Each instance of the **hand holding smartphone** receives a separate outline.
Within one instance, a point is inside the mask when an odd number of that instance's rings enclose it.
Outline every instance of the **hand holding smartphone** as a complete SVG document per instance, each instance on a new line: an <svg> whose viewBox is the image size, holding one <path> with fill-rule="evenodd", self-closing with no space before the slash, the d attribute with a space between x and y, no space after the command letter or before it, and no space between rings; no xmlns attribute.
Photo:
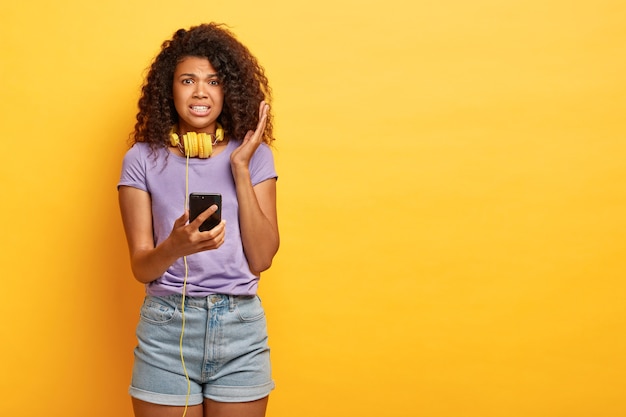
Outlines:
<svg viewBox="0 0 626 417"><path fill-rule="evenodd" d="M189 197L189 211L190 215L189 220L191 222L200 214L213 205L217 205L218 209L207 219L203 222L199 228L200 231L207 231L212 229L221 222L221 211L222 201L221 194L207 193L191 193Z"/></svg>

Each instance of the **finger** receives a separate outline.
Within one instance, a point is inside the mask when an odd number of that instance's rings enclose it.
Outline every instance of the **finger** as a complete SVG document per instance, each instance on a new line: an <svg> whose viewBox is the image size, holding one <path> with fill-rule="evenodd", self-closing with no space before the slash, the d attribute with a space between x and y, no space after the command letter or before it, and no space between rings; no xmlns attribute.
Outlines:
<svg viewBox="0 0 626 417"><path fill-rule="evenodd" d="M213 238L219 235L220 234L224 234L225 232L225 228L226 222L223 218L214 228L209 231L205 232L208 233L210 232L210 234L213 235Z"/></svg>
<svg viewBox="0 0 626 417"><path fill-rule="evenodd" d="M180 227L184 226L187 222L189 217L189 211L187 210L185 210L183 214L179 218L175 220L174 226L176 227Z"/></svg>
<svg viewBox="0 0 626 417"><path fill-rule="evenodd" d="M249 141L251 137L255 134L255 131L249 130L246 134L244 138L244 142L245 142Z"/></svg>
<svg viewBox="0 0 626 417"><path fill-rule="evenodd" d="M203 240L202 250L216 249L224 243L225 239L225 229L226 221L222 219L222 222L212 229L208 231L203 232L199 233Z"/></svg>
<svg viewBox="0 0 626 417"><path fill-rule="evenodd" d="M223 219L212 229L201 233L207 233L205 234L210 235L209 238L212 239L216 238L218 235L223 234L225 233L225 229L226 221Z"/></svg>
<svg viewBox="0 0 626 417"><path fill-rule="evenodd" d="M267 121L267 112L263 110L261 110L258 123L255 132L254 132L257 138L257 139L261 139L263 136Z"/></svg>
<svg viewBox="0 0 626 417"><path fill-rule="evenodd" d="M226 234L222 233L215 239L215 247L216 249L220 247L225 241L225 235Z"/></svg>
<svg viewBox="0 0 626 417"><path fill-rule="evenodd" d="M194 226L194 228L199 228L200 225L214 213L218 210L218 206L214 204L208 208L204 211L199 214L190 224Z"/></svg>
<svg viewBox="0 0 626 417"><path fill-rule="evenodd" d="M260 120L263 116L267 116L267 114L269 110L269 104L266 103L264 99L263 101L261 101L259 108L259 118Z"/></svg>
<svg viewBox="0 0 626 417"><path fill-rule="evenodd" d="M224 243L225 239L225 229L226 223L224 219L220 224L213 229L213 230L217 232L217 233L214 238L214 242L215 241L217 245L216 247L220 246Z"/></svg>
<svg viewBox="0 0 626 417"><path fill-rule="evenodd" d="M263 121L264 124L267 119L269 109L269 105L264 101L262 101L260 105L259 112L259 122Z"/></svg>

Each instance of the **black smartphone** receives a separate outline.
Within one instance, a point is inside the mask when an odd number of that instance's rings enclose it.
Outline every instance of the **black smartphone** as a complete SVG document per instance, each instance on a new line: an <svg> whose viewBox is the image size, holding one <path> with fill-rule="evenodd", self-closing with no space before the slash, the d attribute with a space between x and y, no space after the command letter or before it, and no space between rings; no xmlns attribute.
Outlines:
<svg viewBox="0 0 626 417"><path fill-rule="evenodd" d="M205 193L191 193L189 197L189 211L190 215L189 220L191 222L201 213L213 205L217 205L218 210L212 214L209 218L204 221L199 228L200 231L205 231L210 230L219 224L221 220L222 199L221 194Z"/></svg>

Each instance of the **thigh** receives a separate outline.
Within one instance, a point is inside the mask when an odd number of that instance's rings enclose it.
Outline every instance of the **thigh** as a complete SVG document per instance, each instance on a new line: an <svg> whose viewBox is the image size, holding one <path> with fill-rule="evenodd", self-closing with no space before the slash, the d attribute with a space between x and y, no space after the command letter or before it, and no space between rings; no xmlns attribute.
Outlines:
<svg viewBox="0 0 626 417"><path fill-rule="evenodd" d="M205 398L204 403L204 417L264 417L265 415L268 401L268 397L266 397L261 399L249 402L235 403L218 402Z"/></svg>
<svg viewBox="0 0 626 417"><path fill-rule="evenodd" d="M147 402L134 398L132 398L132 403L135 417L182 417L185 410L185 406L172 406L155 404ZM203 417L203 406L201 403L200 405L190 406L187 409L185 417Z"/></svg>

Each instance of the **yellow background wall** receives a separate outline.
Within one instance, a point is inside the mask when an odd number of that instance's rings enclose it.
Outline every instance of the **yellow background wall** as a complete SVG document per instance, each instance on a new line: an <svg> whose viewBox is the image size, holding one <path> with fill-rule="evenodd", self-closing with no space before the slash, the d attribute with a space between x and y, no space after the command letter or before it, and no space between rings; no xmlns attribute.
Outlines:
<svg viewBox="0 0 626 417"><path fill-rule="evenodd" d="M268 417L347 416L502 417L614 417L626 415L626 264L626 122L626 4L621 0L563 1L295 1L60 1L26 0L1 4L0 111L3 145L0 163L2 234L2 264L0 416L131 416L127 393L137 317L144 289L131 278L115 188L144 73L160 44L178 28L211 20L228 23L265 66L274 88L282 248L271 271L263 276L261 293L268 313L277 389L271 397Z"/></svg>

